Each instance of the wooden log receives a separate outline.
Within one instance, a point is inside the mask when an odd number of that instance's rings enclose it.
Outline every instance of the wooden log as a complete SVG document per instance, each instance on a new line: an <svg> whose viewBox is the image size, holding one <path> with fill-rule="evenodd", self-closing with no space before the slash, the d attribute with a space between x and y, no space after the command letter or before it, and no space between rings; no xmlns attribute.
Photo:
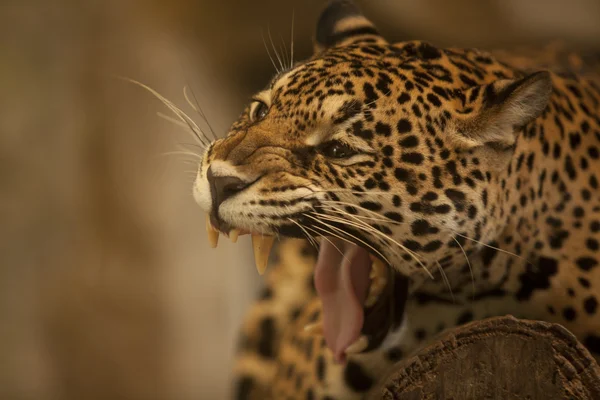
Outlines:
<svg viewBox="0 0 600 400"><path fill-rule="evenodd" d="M489 399L532 400L574 399L579 400L600 400L600 368L594 359L574 335L560 325L537 321L519 320L510 315L473 322L441 334L435 342L398 364L392 373L370 393L369 399L436 400Z"/></svg>

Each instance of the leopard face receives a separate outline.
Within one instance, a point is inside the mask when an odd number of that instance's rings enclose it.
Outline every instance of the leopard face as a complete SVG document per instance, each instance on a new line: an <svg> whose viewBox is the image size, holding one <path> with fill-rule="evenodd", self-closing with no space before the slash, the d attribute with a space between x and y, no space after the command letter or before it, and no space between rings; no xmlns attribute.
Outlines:
<svg viewBox="0 0 600 400"><path fill-rule="evenodd" d="M274 236L319 238L320 252L315 272L316 289L324 303L326 341L339 360L362 333L368 340L359 350L364 352L380 344L392 325L401 323L402 311L390 319L380 318L404 298L380 295L392 287L414 287L440 269L447 269L496 236L510 212L505 205L501 172L506 170L514 151L518 131L545 110L552 87L549 73L518 74L482 52L467 50L441 50L421 41L389 45L351 3L339 0L324 13L319 22L314 56L278 74L243 112L225 137L210 144L201 161L194 186L195 199L209 216L211 226L222 233L238 232ZM375 264L384 264L383 282L374 302L367 302L373 284L368 278ZM338 327L344 324L354 327L347 332Z"/></svg>

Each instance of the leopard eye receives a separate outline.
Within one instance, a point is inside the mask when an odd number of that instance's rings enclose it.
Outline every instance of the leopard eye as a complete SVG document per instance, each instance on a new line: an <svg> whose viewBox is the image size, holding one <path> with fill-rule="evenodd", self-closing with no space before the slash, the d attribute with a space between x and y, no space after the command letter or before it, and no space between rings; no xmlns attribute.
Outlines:
<svg viewBox="0 0 600 400"><path fill-rule="evenodd" d="M326 143L321 146L321 153L327 157L332 158L339 159L351 157L357 153L353 148L346 144L342 142L334 140Z"/></svg>
<svg viewBox="0 0 600 400"><path fill-rule="evenodd" d="M251 121L254 122L259 121L266 117L267 113L268 115L269 107L264 102L257 100L255 100L252 104L250 109L249 116Z"/></svg>

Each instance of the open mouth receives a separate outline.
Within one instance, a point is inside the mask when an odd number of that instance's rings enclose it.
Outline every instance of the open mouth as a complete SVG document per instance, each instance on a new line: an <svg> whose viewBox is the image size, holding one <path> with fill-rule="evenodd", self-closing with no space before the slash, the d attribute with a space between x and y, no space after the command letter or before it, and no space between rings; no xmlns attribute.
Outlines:
<svg viewBox="0 0 600 400"><path fill-rule="evenodd" d="M318 296L322 303L323 319L305 326L305 332L312 334L322 334L336 361L343 362L348 355L366 352L379 347L389 332L396 329L401 323L408 290L408 280L397 272L381 259L381 255L375 255L359 245L338 238L323 236L320 240L318 260L315 266L314 281ZM267 267L269 256L275 237L232 229L226 234L234 243L240 235L251 234L257 271L262 275ZM220 233L213 225L207 215L207 231L211 246L216 248Z"/></svg>

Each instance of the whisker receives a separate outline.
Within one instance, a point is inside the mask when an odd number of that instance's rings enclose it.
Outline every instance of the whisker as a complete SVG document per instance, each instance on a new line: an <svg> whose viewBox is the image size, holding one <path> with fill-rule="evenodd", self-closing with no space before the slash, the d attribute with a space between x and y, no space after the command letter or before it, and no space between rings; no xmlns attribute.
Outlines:
<svg viewBox="0 0 600 400"><path fill-rule="evenodd" d="M169 152L162 153L163 156L180 155L186 155L195 157L201 160L202 156L192 152L184 151L171 151Z"/></svg>
<svg viewBox="0 0 600 400"><path fill-rule="evenodd" d="M155 90L144 84L138 81L128 78L121 78L142 88L148 91L164 104L168 108L180 119L180 121L188 125L189 129L193 132L195 138L199 139L199 142L205 145L208 145L210 141L196 123L182 110L169 100L163 96Z"/></svg>
<svg viewBox="0 0 600 400"><path fill-rule="evenodd" d="M392 91L390 89L385 95L374 100L368 103L366 103L365 102L364 107L367 107L374 104L378 101L385 98L389 97Z"/></svg>
<svg viewBox="0 0 600 400"><path fill-rule="evenodd" d="M276 65L274 60L270 52L265 39L264 34L261 29L261 36L265 49L267 52L269 58L277 74L281 73L280 72Z"/></svg>
<svg viewBox="0 0 600 400"><path fill-rule="evenodd" d="M179 143L182 147L185 146L189 146L198 148L202 150L203 152L205 149L205 147L200 145L191 143L183 142L179 142Z"/></svg>
<svg viewBox="0 0 600 400"><path fill-rule="evenodd" d="M337 246L326 236L321 234L320 236L325 240L329 242L342 256L346 261L347 259L347 258L344 253L340 250L338 246ZM309 228L311 227L306 227L309 229L317 234L319 233L315 231L316 230ZM342 240L344 239L339 238ZM331 232L328 233L331 234ZM334 236L333 234L332 236Z"/></svg>
<svg viewBox="0 0 600 400"><path fill-rule="evenodd" d="M270 30L270 27L271 26L267 25L267 31L270 43L281 68L281 72L285 70L285 68L280 56L279 55L274 44Z"/></svg>
<svg viewBox="0 0 600 400"><path fill-rule="evenodd" d="M382 257L382 259L386 261L390 266L391 264L384 255L369 244L361 239L330 224L325 223L317 218L307 214L303 214L308 217L322 224L331 229L333 229L358 241L362 243L369 248ZM340 239L345 240L350 243L352 243L350 240L339 237ZM319 228L316 225L315 228Z"/></svg>
<svg viewBox="0 0 600 400"><path fill-rule="evenodd" d="M525 258L517 254L508 251L485 243L480 241L461 234L457 231L445 226L440 226L440 229L444 229L450 232L467 240L471 241L488 248L493 249L506 254L520 259L526 262L531 265L533 265L533 263ZM326 203L339 204L350 206L359 209L383 219L381 222L387 222L391 224L398 225L407 224L405 223L396 221L388 218L374 211L366 209L357 205L353 203L339 201L329 200L321 200L322 203ZM318 193L320 191L313 191L314 193ZM362 218L366 218L368 217L360 216Z"/></svg>
<svg viewBox="0 0 600 400"><path fill-rule="evenodd" d="M316 241L305 229L300 223L288 217L287 220L297 225L303 232L307 238L308 242L318 251L319 248Z"/></svg>
<svg viewBox="0 0 600 400"><path fill-rule="evenodd" d="M502 249L485 243L469 237L461 234L451 229L446 227L445 229L447 229L451 231L456 235L481 245L498 251L518 258L524 261L530 265L533 265L533 263L525 258L517 254Z"/></svg>
<svg viewBox="0 0 600 400"><path fill-rule="evenodd" d="M401 249L411 256L414 260L418 262L423 269L427 272L431 279L435 279L431 273L422 262L419 258L417 254L403 245L398 242L389 236L381 232L369 225L355 218L355 216L349 213L346 213L348 217L352 218L356 220L360 223L362 223L367 232L370 232L379 236L397 245ZM328 217L338 219L334 222L346 223L352 226L352 224L347 221L340 218L332 217L326 214L316 213L323 218ZM344 210L338 210L342 212Z"/></svg>
<svg viewBox="0 0 600 400"><path fill-rule="evenodd" d="M456 303L455 297L454 296L453 291L448 278L444 270L439 262L440 261L435 261L442 276L442 278L447 286L450 292L450 293L453 303Z"/></svg>
<svg viewBox="0 0 600 400"><path fill-rule="evenodd" d="M465 251L463 247L457 239L453 236L454 241L455 241L462 251L465 257L466 261L470 271L472 283L473 296L472 299L474 302L475 292L476 292L475 285L475 280L473 270L471 264Z"/></svg>
<svg viewBox="0 0 600 400"><path fill-rule="evenodd" d="M373 228L367 225L362 225L345 220L335 217L330 216L325 214L317 213L313 212L313 214L332 222L335 222L350 226L355 228L359 230L367 231L368 232L369 231L364 228L369 228L373 229ZM396 255L399 256L398 252Z"/></svg>
<svg viewBox="0 0 600 400"><path fill-rule="evenodd" d="M291 47L290 64L290 68L293 68L294 60L294 26L295 16L295 12L296 11L292 10L292 17L291 32L290 49Z"/></svg>
<svg viewBox="0 0 600 400"><path fill-rule="evenodd" d="M157 112L156 115L165 120L178 126L187 130L189 127L188 125L180 120L167 115L161 112Z"/></svg>
<svg viewBox="0 0 600 400"><path fill-rule="evenodd" d="M218 138L213 128L201 107L197 98L194 91L188 86L184 86L183 89L184 98L185 98L187 102L197 114L201 115L200 116L208 127L214 139L217 140ZM195 105L191 102L187 93L188 87L191 92L195 103Z"/></svg>
<svg viewBox="0 0 600 400"><path fill-rule="evenodd" d="M282 53L282 57L284 61L284 65L286 69L290 62L288 59L289 56L287 46L284 40L282 35L279 35L281 44L280 46L280 50Z"/></svg>

